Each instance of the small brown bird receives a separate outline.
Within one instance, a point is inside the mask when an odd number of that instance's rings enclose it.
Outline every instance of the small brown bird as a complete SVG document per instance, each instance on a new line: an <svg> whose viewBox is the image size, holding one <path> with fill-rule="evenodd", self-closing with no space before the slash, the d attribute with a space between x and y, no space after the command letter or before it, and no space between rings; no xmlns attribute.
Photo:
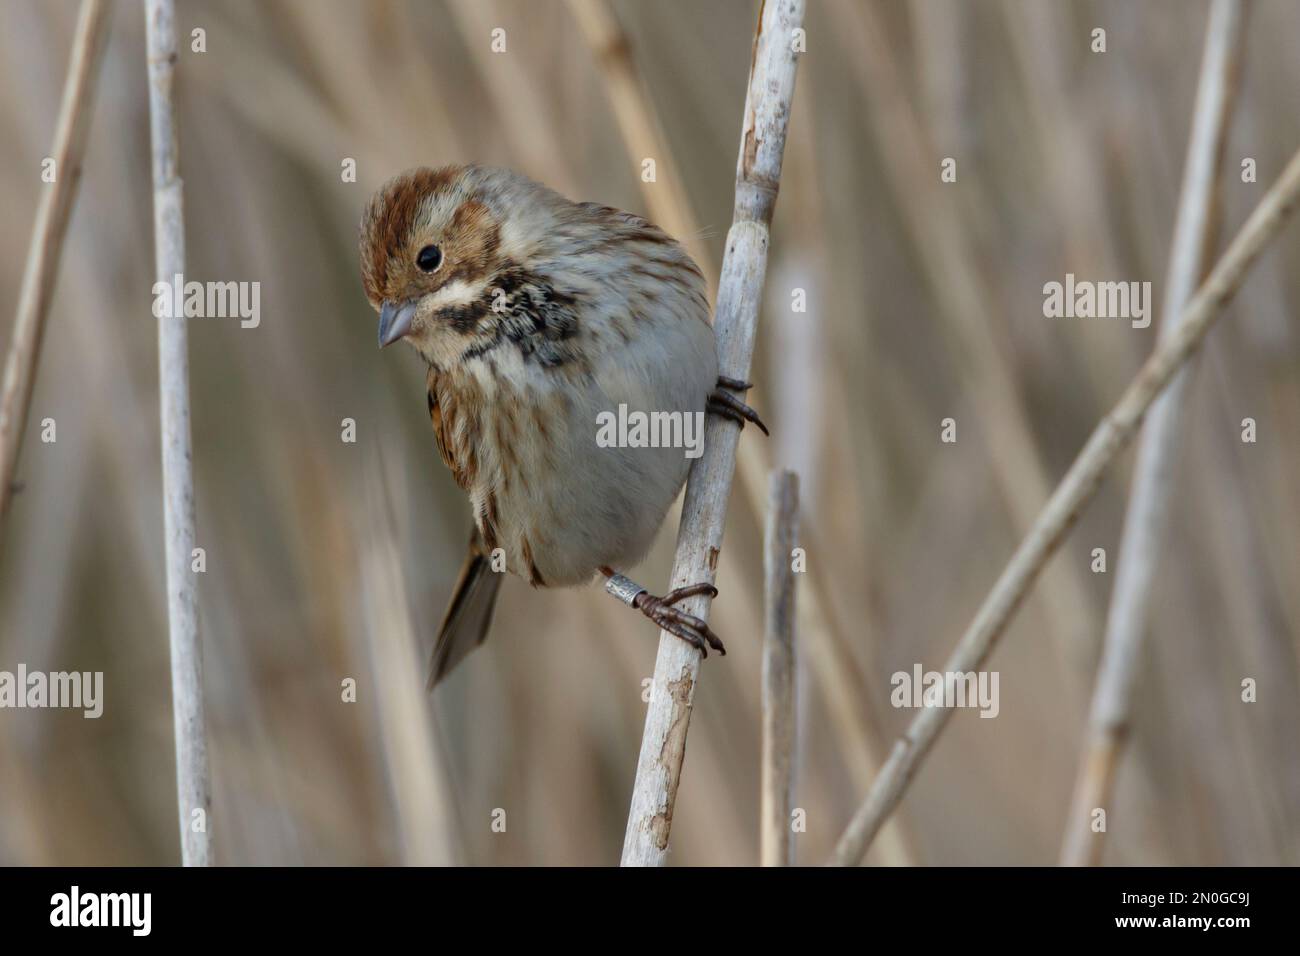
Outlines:
<svg viewBox="0 0 1300 956"><path fill-rule="evenodd" d="M603 574L608 591L707 655L707 647L726 651L705 622L673 606L687 596L718 593L711 584L691 585L657 598L619 573L643 558L688 473L691 459L681 445L693 430L701 441L705 411L766 427L736 395L750 385L720 376L702 273L678 243L642 217L594 203L575 203L511 170L471 165L409 171L389 181L370 199L360 228L360 264L367 298L379 314L379 345L406 340L427 363L428 408L439 454L471 501L475 526L469 553L437 636L429 681L431 688L486 636L502 575L493 571L493 555L535 587L575 586ZM644 436L646 422L681 440L658 443Z"/></svg>

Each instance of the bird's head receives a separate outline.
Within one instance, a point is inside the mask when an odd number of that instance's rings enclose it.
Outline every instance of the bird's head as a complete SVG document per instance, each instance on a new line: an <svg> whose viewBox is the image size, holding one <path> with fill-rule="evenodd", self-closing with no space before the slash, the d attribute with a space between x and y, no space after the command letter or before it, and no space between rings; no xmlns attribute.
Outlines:
<svg viewBox="0 0 1300 956"><path fill-rule="evenodd" d="M446 365L492 331L493 287L498 276L529 255L535 229L511 210L537 206L529 199L550 191L508 170L474 166L449 166L437 169L419 168L389 180L369 201L362 220L360 234L360 267L368 300L379 313L379 343L382 347L404 338L433 365Z"/></svg>

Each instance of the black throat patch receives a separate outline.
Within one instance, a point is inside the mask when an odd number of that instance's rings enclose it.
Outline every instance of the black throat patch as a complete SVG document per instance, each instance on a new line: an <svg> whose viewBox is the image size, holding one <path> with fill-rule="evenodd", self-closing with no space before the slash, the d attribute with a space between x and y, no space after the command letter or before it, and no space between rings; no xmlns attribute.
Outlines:
<svg viewBox="0 0 1300 956"><path fill-rule="evenodd" d="M466 334L484 327L484 319L490 319L488 335L464 351L461 356L462 362L480 358L508 343L517 348L526 362L535 362L546 368L556 368L576 361L578 357L577 341L579 332L578 299L574 294L556 290L550 280L518 267L510 267L498 273L479 301L442 310L438 318L445 318L456 330Z"/></svg>

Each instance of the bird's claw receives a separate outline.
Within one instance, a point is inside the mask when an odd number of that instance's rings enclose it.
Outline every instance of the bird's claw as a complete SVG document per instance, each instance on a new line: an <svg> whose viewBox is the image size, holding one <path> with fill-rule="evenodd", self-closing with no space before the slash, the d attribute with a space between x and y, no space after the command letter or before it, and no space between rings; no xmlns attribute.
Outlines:
<svg viewBox="0 0 1300 956"><path fill-rule="evenodd" d="M632 604L662 629L687 642L700 651L702 657L707 657L709 647L725 656L726 650L722 642L702 619L684 612L673 605L691 596L704 595L712 598L717 596L718 590L712 584L702 583L676 588L663 597L657 597L646 592L639 594Z"/></svg>
<svg viewBox="0 0 1300 956"><path fill-rule="evenodd" d="M768 429L753 408L731 394L731 391L745 392L752 387L751 383L723 376L719 376L715 390L709 396L706 404L707 410L736 422L743 428L746 422L752 422L766 435L770 434Z"/></svg>

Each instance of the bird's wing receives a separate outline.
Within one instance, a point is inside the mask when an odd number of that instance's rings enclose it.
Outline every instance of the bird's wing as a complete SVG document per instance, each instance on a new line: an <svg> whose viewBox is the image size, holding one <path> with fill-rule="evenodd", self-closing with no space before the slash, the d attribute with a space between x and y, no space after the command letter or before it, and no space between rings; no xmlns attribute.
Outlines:
<svg viewBox="0 0 1300 956"><path fill-rule="evenodd" d="M469 491L469 462L459 460L452 443L452 431L453 425L451 412L439 397L435 376L431 369L427 381L427 399L428 409L437 447L441 458L462 490Z"/></svg>
<svg viewBox="0 0 1300 956"><path fill-rule="evenodd" d="M486 639L503 574L493 571L482 537L476 529L471 534L468 556L462 567L436 638L428 680L428 687L431 691L463 658Z"/></svg>

